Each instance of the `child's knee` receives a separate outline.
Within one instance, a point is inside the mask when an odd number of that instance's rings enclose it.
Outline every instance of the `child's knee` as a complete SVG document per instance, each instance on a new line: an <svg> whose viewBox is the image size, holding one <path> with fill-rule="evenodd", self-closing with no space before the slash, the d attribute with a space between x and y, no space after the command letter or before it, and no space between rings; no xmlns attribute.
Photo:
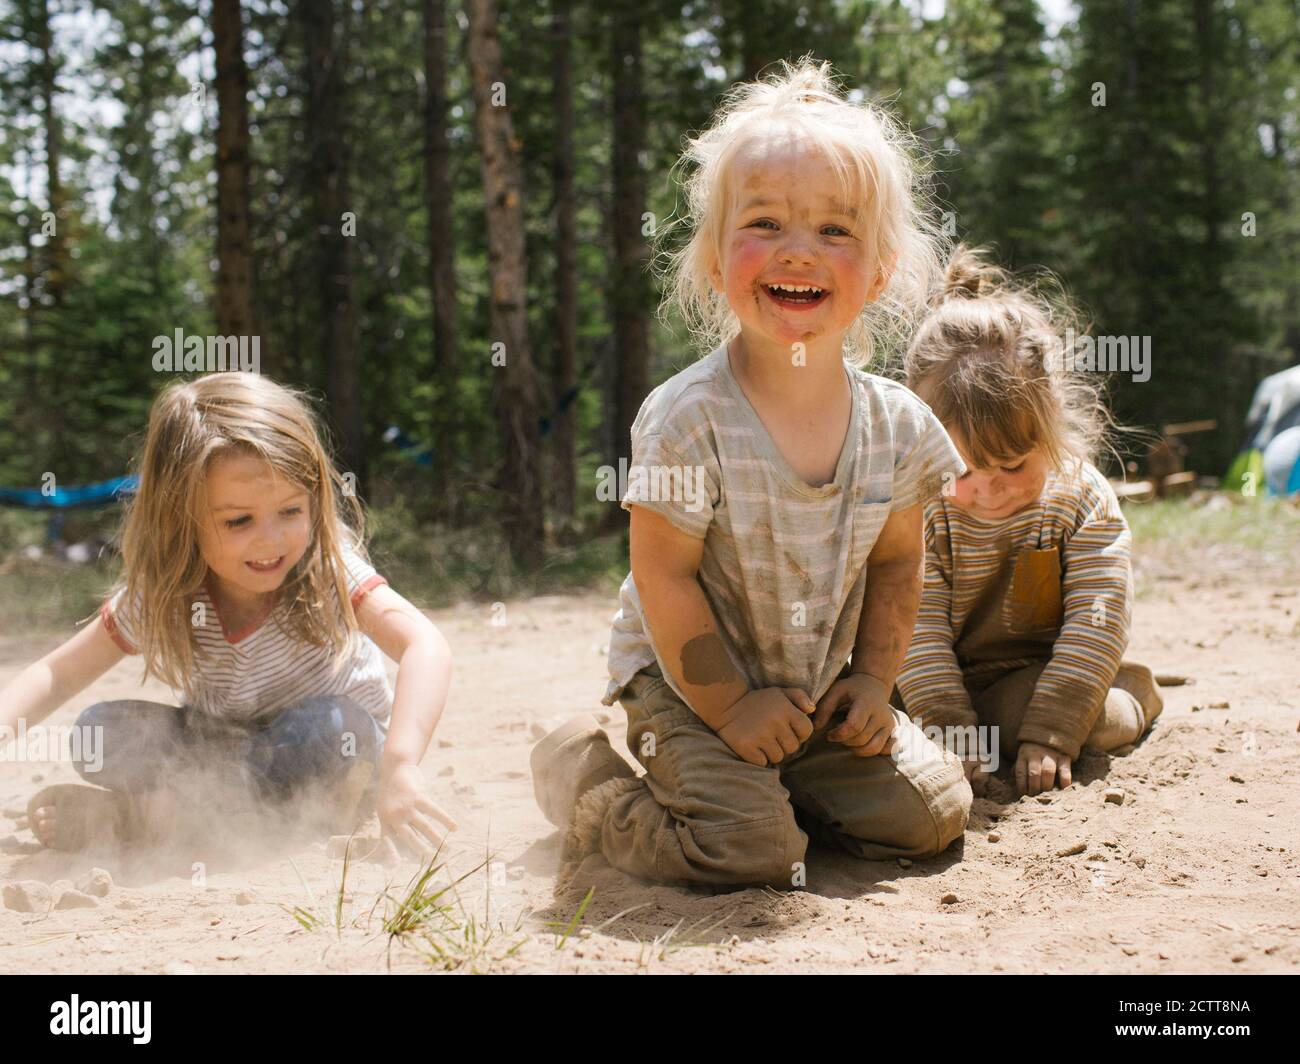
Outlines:
<svg viewBox="0 0 1300 1064"><path fill-rule="evenodd" d="M737 884L769 885L777 889L789 890L802 882L807 843L807 837L798 826L791 808L788 812L758 820L712 826L694 834L693 842L696 849L696 861L714 871L723 873Z"/></svg>
<svg viewBox="0 0 1300 1064"><path fill-rule="evenodd" d="M943 765L920 780L911 781L925 811L910 820L904 841L918 859L938 855L965 832L973 800L973 794L959 760L951 755L944 758Z"/></svg>

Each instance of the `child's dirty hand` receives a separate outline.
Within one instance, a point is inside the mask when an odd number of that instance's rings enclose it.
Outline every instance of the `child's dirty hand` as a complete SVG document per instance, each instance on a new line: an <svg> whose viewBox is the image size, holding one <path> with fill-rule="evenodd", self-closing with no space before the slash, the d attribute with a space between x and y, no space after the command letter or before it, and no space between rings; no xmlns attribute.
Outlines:
<svg viewBox="0 0 1300 1064"><path fill-rule="evenodd" d="M970 759L963 759L962 764L965 775L975 797L981 797L985 794L990 774L981 761Z"/></svg>
<svg viewBox="0 0 1300 1064"><path fill-rule="evenodd" d="M851 747L855 755L864 757L893 752L896 744L895 736L896 719L889 703L891 689L876 678L857 672L834 682L818 703L814 728L824 727L839 709L848 704L849 710L846 720L828 734L827 739Z"/></svg>
<svg viewBox="0 0 1300 1064"><path fill-rule="evenodd" d="M402 762L382 772L375 808L385 837L396 843L399 849L420 857L433 853L446 836L457 827L454 820L426 796L424 776L416 763Z"/></svg>
<svg viewBox="0 0 1300 1064"><path fill-rule="evenodd" d="M787 754L793 754L812 733L813 727L810 717L815 707L809 696L801 689L772 687L749 692L728 709L716 732L738 756L747 762L762 767L772 766L781 762Z"/></svg>
<svg viewBox="0 0 1300 1064"><path fill-rule="evenodd" d="M1033 795L1050 790L1058 783L1062 791L1071 785L1071 757L1051 747L1032 743L1020 743L1015 772L1019 793Z"/></svg>

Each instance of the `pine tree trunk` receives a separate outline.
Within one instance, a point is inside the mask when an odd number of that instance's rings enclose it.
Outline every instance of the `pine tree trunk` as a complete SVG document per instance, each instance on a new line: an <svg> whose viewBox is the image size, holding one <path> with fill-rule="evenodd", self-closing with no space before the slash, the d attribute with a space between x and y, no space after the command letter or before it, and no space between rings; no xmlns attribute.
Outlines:
<svg viewBox="0 0 1300 1064"><path fill-rule="evenodd" d="M641 12L638 0L620 0L612 12L613 107L612 112L612 187L613 273L611 285L614 363L614 400L617 452L613 460L630 455L630 430L648 389L649 329L646 272L649 239L642 231L646 196L640 156L645 144L645 114L641 62ZM605 527L623 524L625 511L612 506Z"/></svg>
<svg viewBox="0 0 1300 1064"><path fill-rule="evenodd" d="M577 235L574 187L573 109L571 0L553 0L552 11L555 141L553 171L555 206L556 302L553 406L557 409L552 431L552 505L559 515L570 520L575 516L577 402L575 373L577 333Z"/></svg>
<svg viewBox="0 0 1300 1064"><path fill-rule="evenodd" d="M358 315L351 272L350 237L344 234L344 213L355 210L350 199L344 96L347 31L339 35L335 26L335 0L299 0L298 15L305 34L305 83L309 94L303 120L308 142L307 189L317 227L318 285L330 416L337 436L339 465L345 474L352 473L358 495L366 494L367 472L362 395L362 357L357 341ZM350 223L360 227L365 220L352 217Z"/></svg>
<svg viewBox="0 0 1300 1064"><path fill-rule="evenodd" d="M54 106L57 64L54 54L50 21L49 0L39 0L35 7L37 39L41 55L39 70L39 84L42 103L45 141L48 209L54 216L54 231L47 237L46 288L55 306L62 305L66 293L68 256L65 229L67 219L64 209L64 194L60 173L62 146L61 128Z"/></svg>
<svg viewBox="0 0 1300 1064"><path fill-rule="evenodd" d="M250 161L248 118L248 72L244 57L243 21L240 0L213 0L212 23L216 61L216 85L218 112L216 167L217 177L217 329L222 336L253 336L257 332L253 307L253 263L250 215Z"/></svg>
<svg viewBox="0 0 1300 1064"><path fill-rule="evenodd" d="M544 519L539 461L537 385L528 341L526 312L527 274L519 144L515 137L507 103L509 90L504 80L494 0L468 0L469 31L468 50L485 194L490 285L490 358L505 357L505 365L488 362L494 378L502 445L501 518L515 562L525 569L537 568L544 556Z"/></svg>
<svg viewBox="0 0 1300 1064"><path fill-rule="evenodd" d="M426 0L423 6L426 95L425 106L425 166L430 288L433 313L432 340L432 372L435 384L435 401L431 409L430 432L433 456L432 487L438 509L450 519L454 519L454 457L457 452L461 405L458 399L459 360L454 265L455 239L452 216L452 188L447 130L447 99L448 51L445 0Z"/></svg>

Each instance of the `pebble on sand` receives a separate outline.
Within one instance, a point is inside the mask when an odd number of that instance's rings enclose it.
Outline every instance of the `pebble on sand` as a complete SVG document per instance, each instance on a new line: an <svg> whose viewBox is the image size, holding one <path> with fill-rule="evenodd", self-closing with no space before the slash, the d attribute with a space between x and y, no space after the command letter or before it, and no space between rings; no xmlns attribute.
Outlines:
<svg viewBox="0 0 1300 1064"><path fill-rule="evenodd" d="M44 912L48 910L52 895L49 884L34 880L29 880L5 884L3 888L3 901L6 908L20 912Z"/></svg>
<svg viewBox="0 0 1300 1064"><path fill-rule="evenodd" d="M1080 841L1070 846L1057 851L1055 857L1061 858L1076 855L1084 852L1088 844L1084 841Z"/></svg>
<svg viewBox="0 0 1300 1064"><path fill-rule="evenodd" d="M97 907L99 903L96 898L75 889L65 889L59 896L53 907L56 910L65 910Z"/></svg>
<svg viewBox="0 0 1300 1064"><path fill-rule="evenodd" d="M1119 788L1108 788L1103 792L1104 803L1121 805L1125 803L1126 796L1125 792Z"/></svg>
<svg viewBox="0 0 1300 1064"><path fill-rule="evenodd" d="M96 897L107 897L113 886L112 874L102 868L94 867L76 883L76 889L84 894Z"/></svg>
<svg viewBox="0 0 1300 1064"><path fill-rule="evenodd" d="M1001 835L997 832L989 832L987 838L989 842L994 843L1000 841Z"/></svg>
<svg viewBox="0 0 1300 1064"><path fill-rule="evenodd" d="M960 899L956 893L946 893L941 899L941 903L946 905L958 903Z"/></svg>
<svg viewBox="0 0 1300 1064"><path fill-rule="evenodd" d="M902 868L907 868L911 867L913 862L909 859L900 857L897 860L898 865Z"/></svg>

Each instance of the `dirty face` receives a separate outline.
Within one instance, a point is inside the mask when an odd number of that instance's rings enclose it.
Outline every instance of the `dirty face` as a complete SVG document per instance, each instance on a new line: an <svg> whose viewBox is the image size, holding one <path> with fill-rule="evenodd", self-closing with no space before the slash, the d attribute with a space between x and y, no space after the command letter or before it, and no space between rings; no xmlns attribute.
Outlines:
<svg viewBox="0 0 1300 1064"><path fill-rule="evenodd" d="M758 345L787 348L796 343L833 339L837 345L867 303L878 298L889 278L872 256L874 241L858 220L855 204L845 202L835 172L823 153L797 134L785 133L753 140L738 152L731 175L732 208L723 226L720 259L712 271L714 287L723 292L740 322L742 336Z"/></svg>
<svg viewBox="0 0 1300 1064"><path fill-rule="evenodd" d="M951 498L960 507L983 520L998 520L1009 517L1035 503L1042 495L1051 466L1038 447L1021 456L1014 456L991 467L975 468L969 456L969 450L960 434L949 431L954 444L967 466L967 472L956 480Z"/></svg>

